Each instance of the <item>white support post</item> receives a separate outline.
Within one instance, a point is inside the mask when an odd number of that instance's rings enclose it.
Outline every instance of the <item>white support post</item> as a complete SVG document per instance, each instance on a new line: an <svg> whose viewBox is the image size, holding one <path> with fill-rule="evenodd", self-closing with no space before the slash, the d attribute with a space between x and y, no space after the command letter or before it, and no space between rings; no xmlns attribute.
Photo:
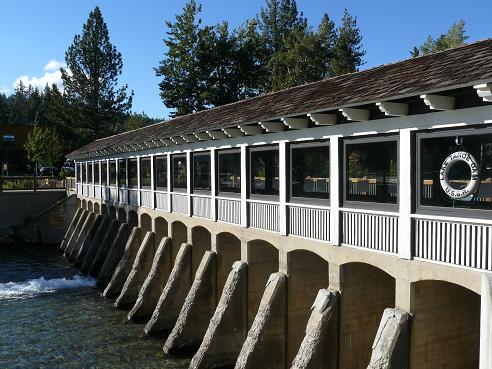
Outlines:
<svg viewBox="0 0 492 369"><path fill-rule="evenodd" d="M193 165L191 154L190 150L186 151L186 159L187 181L187 200L188 212L188 216L192 216L192 206L191 187L192 183L193 167L192 169Z"/></svg>
<svg viewBox="0 0 492 369"><path fill-rule="evenodd" d="M155 209L155 166L154 168L155 162L155 156L153 155L150 156L151 164L151 197L152 195L151 205L152 209Z"/></svg>
<svg viewBox="0 0 492 369"><path fill-rule="evenodd" d="M287 147L287 141L280 141L279 144L279 226L280 234L286 236L288 231L287 226L287 205L286 207L287 199L287 162L288 164L287 156L288 152Z"/></svg>
<svg viewBox="0 0 492 369"><path fill-rule="evenodd" d="M106 178L106 186L108 187L112 186L110 184L110 160L108 159L106 159L106 174L105 172Z"/></svg>
<svg viewBox="0 0 492 369"><path fill-rule="evenodd" d="M95 175L94 177L95 170L94 165L95 167L95 161L92 161L91 169L92 173L91 178L92 178L92 182L91 187L92 187L92 191L91 191L93 195L92 197L95 198Z"/></svg>
<svg viewBox="0 0 492 369"><path fill-rule="evenodd" d="M341 136L331 136L330 139L330 226L330 243L336 246L339 246L341 242L340 227L340 196L341 198L340 189L340 165L343 165L343 157L340 157L341 140Z"/></svg>
<svg viewBox="0 0 492 369"><path fill-rule="evenodd" d="M247 154L247 146L243 144L240 148L241 156L241 179L240 177L241 185L241 227L248 227L248 217L247 196L248 191L247 176L248 169L247 166L248 161Z"/></svg>
<svg viewBox="0 0 492 369"><path fill-rule="evenodd" d="M89 183L88 178L88 161L84 162L84 167L85 179L84 183L86 183L83 185L84 189L86 189L87 190L83 191L84 196L88 196Z"/></svg>
<svg viewBox="0 0 492 369"><path fill-rule="evenodd" d="M119 163L120 159L116 159L115 161L115 165L116 187L116 201L112 201L115 202L120 202L120 194L119 187L120 189L119 172Z"/></svg>
<svg viewBox="0 0 492 369"><path fill-rule="evenodd" d="M411 174L412 168L411 135L411 128L400 129L399 156L399 165L398 169L399 183L398 193L399 201L399 210L398 249L399 257L405 259L412 259L412 244L411 242L412 236L411 232L412 226L411 222L412 188Z"/></svg>
<svg viewBox="0 0 492 369"><path fill-rule="evenodd" d="M79 169L78 170L79 165L75 160L74 164L75 162L75 179L76 177L75 184L76 184L75 187L76 193L79 194L78 192L79 184L78 186L79 182L79 177L78 173Z"/></svg>
<svg viewBox="0 0 492 369"><path fill-rule="evenodd" d="M166 154L167 158L167 195L168 199L167 204L168 209L167 209L171 214L172 210L172 202L171 204L172 198L171 194L172 186L172 166L171 155L172 154L168 153Z"/></svg>
<svg viewBox="0 0 492 369"><path fill-rule="evenodd" d="M140 174L141 176L140 163L141 157L137 157L137 185L138 191L137 189L138 198L137 200L138 206L141 206L141 183Z"/></svg>
<svg viewBox="0 0 492 369"><path fill-rule="evenodd" d="M211 174L210 172L211 196L211 205L210 209L211 213L211 220L213 221L217 221L217 214L216 193L217 174L216 165L216 149L211 147L210 152L210 166Z"/></svg>

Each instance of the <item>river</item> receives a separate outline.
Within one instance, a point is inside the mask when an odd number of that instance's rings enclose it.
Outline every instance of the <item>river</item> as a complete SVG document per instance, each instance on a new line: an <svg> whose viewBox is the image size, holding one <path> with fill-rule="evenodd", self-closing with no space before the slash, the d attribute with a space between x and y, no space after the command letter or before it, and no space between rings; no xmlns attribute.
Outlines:
<svg viewBox="0 0 492 369"><path fill-rule="evenodd" d="M167 359L163 357L162 347L164 340L143 336L143 325L126 322L126 311L120 311L113 308L112 301L102 297L92 278L84 276L60 255L57 247L33 245L9 246L0 245L0 368L148 368L183 369L188 367L189 359Z"/></svg>

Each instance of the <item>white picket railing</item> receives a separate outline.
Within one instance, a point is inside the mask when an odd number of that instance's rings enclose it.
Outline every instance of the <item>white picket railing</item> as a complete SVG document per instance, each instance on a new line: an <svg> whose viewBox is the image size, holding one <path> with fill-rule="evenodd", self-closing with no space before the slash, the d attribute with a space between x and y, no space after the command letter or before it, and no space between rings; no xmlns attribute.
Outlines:
<svg viewBox="0 0 492 369"><path fill-rule="evenodd" d="M118 200L118 192L117 188L113 187L110 187L110 200L113 202L117 202Z"/></svg>
<svg viewBox="0 0 492 369"><path fill-rule="evenodd" d="M250 227L262 229L275 232L279 232L279 206L277 203L265 202L261 202L253 201L249 200L249 215Z"/></svg>
<svg viewBox="0 0 492 369"><path fill-rule="evenodd" d="M329 224L330 220L330 213L329 209L315 208L293 205L288 205L289 217L289 233L293 235L309 238L325 241L329 241L329 232L330 228Z"/></svg>
<svg viewBox="0 0 492 369"><path fill-rule="evenodd" d="M168 194L163 192L155 192L155 207L160 210L162 210L169 211L168 196Z"/></svg>
<svg viewBox="0 0 492 369"><path fill-rule="evenodd" d="M224 222L235 224L241 224L241 204L240 200L231 199L223 198L217 198L217 220Z"/></svg>
<svg viewBox="0 0 492 369"><path fill-rule="evenodd" d="M192 200L193 212L193 216L195 216L205 218L211 218L211 205L212 205L210 197L194 196L193 196Z"/></svg>
<svg viewBox="0 0 492 369"><path fill-rule="evenodd" d="M137 189L128 189L129 200L129 204L131 205L138 206L139 204L138 205L139 190Z"/></svg>
<svg viewBox="0 0 492 369"><path fill-rule="evenodd" d="M184 214L188 214L188 199L187 195L173 193L171 196L172 206L172 211L175 212Z"/></svg>
<svg viewBox="0 0 492 369"><path fill-rule="evenodd" d="M149 208L152 208L153 204L152 203L152 191L148 190L141 190L141 206Z"/></svg>

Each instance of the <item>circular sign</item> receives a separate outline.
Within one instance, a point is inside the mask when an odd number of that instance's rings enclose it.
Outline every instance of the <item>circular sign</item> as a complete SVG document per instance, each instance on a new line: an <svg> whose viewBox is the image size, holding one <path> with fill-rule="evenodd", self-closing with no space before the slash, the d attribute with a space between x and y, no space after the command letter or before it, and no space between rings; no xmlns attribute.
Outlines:
<svg viewBox="0 0 492 369"><path fill-rule="evenodd" d="M446 194L453 199L462 199L471 195L477 190L479 184L479 180L480 173L478 164L474 157L469 152L459 151L448 156L442 164L440 171L440 184ZM469 166L471 174L469 182L465 188L457 189L452 187L449 182L449 173L453 165L459 162L464 162Z"/></svg>

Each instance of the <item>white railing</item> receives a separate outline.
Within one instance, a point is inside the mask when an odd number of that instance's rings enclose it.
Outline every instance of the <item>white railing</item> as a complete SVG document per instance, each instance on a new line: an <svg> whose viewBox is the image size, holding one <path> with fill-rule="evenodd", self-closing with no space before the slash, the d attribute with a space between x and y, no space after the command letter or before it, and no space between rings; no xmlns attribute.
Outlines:
<svg viewBox="0 0 492 369"><path fill-rule="evenodd" d="M217 220L220 221L235 224L241 224L241 204L240 200L221 198L217 198Z"/></svg>
<svg viewBox="0 0 492 369"><path fill-rule="evenodd" d="M155 192L155 207L158 209L162 210L169 211L168 196L168 194L167 193L159 192Z"/></svg>
<svg viewBox="0 0 492 369"><path fill-rule="evenodd" d="M188 214L188 199L187 195L179 194L174 194L174 192L171 196L172 206L172 211L184 214Z"/></svg>
<svg viewBox="0 0 492 369"><path fill-rule="evenodd" d="M193 216L195 216L205 218L211 218L211 205L212 205L210 197L197 196L193 196L192 202L193 210Z"/></svg>
<svg viewBox="0 0 492 369"><path fill-rule="evenodd" d="M98 199L101 199L101 188L103 188L99 185L95 185L94 188L94 197Z"/></svg>
<svg viewBox="0 0 492 369"><path fill-rule="evenodd" d="M141 190L141 206L149 208L152 208L153 204L152 203L152 191L148 190Z"/></svg>
<svg viewBox="0 0 492 369"><path fill-rule="evenodd" d="M253 201L249 200L249 215L250 227L262 229L277 232L279 232L279 206L277 203L269 202L261 202Z"/></svg>
<svg viewBox="0 0 492 369"><path fill-rule="evenodd" d="M138 205L139 190L137 189L128 189L129 200L129 204L131 205L138 206L139 204Z"/></svg>
<svg viewBox="0 0 492 369"><path fill-rule="evenodd" d="M449 220L430 219L415 215L414 217L420 217L414 219L415 229L415 257L428 260L453 264L462 266L492 271L492 224L485 224L466 222L466 223Z"/></svg>
<svg viewBox="0 0 492 369"><path fill-rule="evenodd" d="M392 213L376 212L370 212L348 209L343 209L342 214L342 244L361 247L381 251L392 253L398 253L398 216Z"/></svg>
<svg viewBox="0 0 492 369"><path fill-rule="evenodd" d="M88 196L88 186L87 184L83 184L82 190L83 192L81 193L85 196Z"/></svg>
<svg viewBox="0 0 492 369"><path fill-rule="evenodd" d="M106 200L104 201L110 200L110 189L108 187L104 186L102 186L101 189L101 196L102 200Z"/></svg>
<svg viewBox="0 0 492 369"><path fill-rule="evenodd" d="M76 184L76 189L77 193L81 195L83 194L82 191L82 185L79 183Z"/></svg>
<svg viewBox="0 0 492 369"><path fill-rule="evenodd" d="M119 188L121 189L118 189L119 202L125 204L129 203L128 202L128 190L124 188Z"/></svg>
<svg viewBox="0 0 492 369"><path fill-rule="evenodd" d="M289 233L293 235L325 241L329 241L330 219L330 211L326 208L315 208L303 206L290 205L288 206L289 216Z"/></svg>
<svg viewBox="0 0 492 369"><path fill-rule="evenodd" d="M118 192L117 188L111 187L110 188L110 195L109 199L113 202L117 202L118 200Z"/></svg>
<svg viewBox="0 0 492 369"><path fill-rule="evenodd" d="M93 197L91 198L95 197L94 194L94 186L91 184L89 184L88 187L88 197Z"/></svg>

